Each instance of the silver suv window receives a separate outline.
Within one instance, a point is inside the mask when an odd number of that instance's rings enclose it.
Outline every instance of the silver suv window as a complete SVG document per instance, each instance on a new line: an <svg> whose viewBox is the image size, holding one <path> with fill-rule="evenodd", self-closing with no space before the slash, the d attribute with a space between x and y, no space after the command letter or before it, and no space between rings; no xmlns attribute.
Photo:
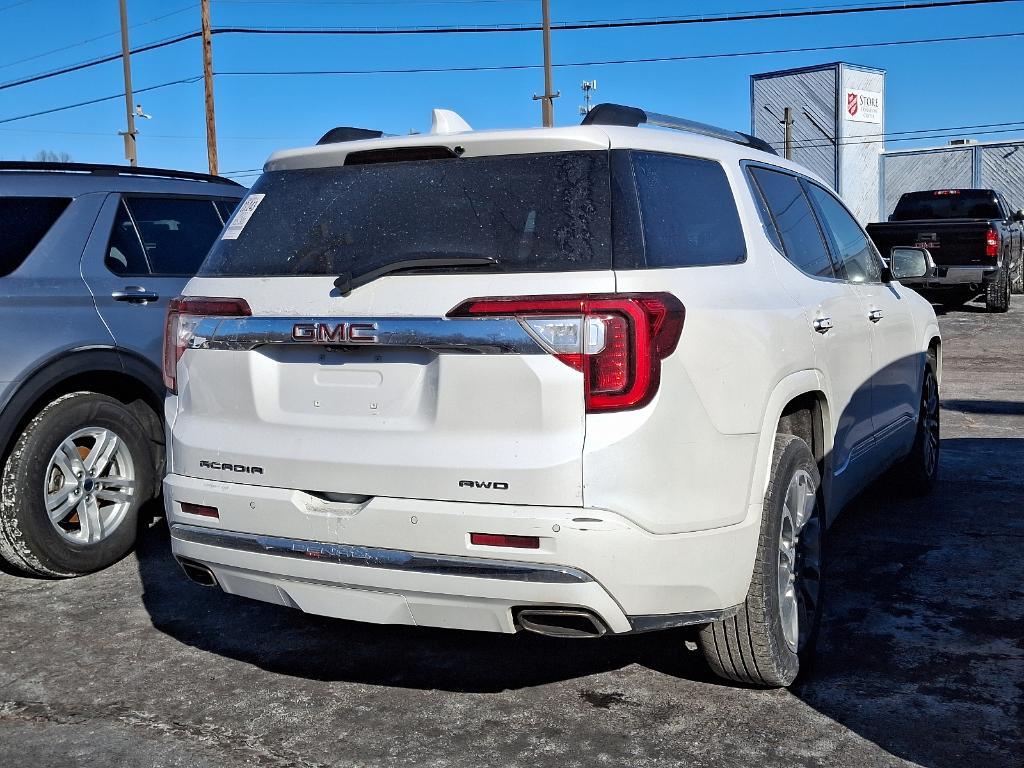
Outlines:
<svg viewBox="0 0 1024 768"><path fill-rule="evenodd" d="M115 274L128 276L139 275L190 276L197 271L212 243L223 227L223 202L205 198L139 196L124 197L119 207L112 230L105 262L108 269Z"/></svg>
<svg viewBox="0 0 1024 768"><path fill-rule="evenodd" d="M0 277L11 273L19 267L47 233L70 203L71 198L43 197L0 197Z"/></svg>

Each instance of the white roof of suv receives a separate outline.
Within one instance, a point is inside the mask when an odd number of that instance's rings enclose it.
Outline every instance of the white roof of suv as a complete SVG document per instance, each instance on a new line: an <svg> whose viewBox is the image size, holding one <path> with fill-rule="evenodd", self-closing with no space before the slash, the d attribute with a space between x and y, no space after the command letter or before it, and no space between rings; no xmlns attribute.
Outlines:
<svg viewBox="0 0 1024 768"><path fill-rule="evenodd" d="M769 147L763 141L733 131L660 115L650 115L646 122L660 130L630 125L585 120L583 125L570 127L488 130L475 131L457 114L448 110L434 109L430 133L342 141L279 151L271 155L264 167L264 171L276 171L341 166L351 153L419 147L447 147L464 157L607 149L639 149L697 156L726 162L761 161L811 176L806 168L757 147ZM615 105L597 105L591 115L603 109L627 110L646 116L641 110Z"/></svg>

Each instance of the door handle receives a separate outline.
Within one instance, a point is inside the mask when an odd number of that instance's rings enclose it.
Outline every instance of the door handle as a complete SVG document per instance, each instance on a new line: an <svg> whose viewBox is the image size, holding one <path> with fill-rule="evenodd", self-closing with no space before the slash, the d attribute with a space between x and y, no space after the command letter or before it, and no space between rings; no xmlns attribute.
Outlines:
<svg viewBox="0 0 1024 768"><path fill-rule="evenodd" d="M111 297L116 301L120 301L132 303L145 304L158 300L160 296L155 292L151 291L139 286L127 286L124 290L111 292Z"/></svg>
<svg viewBox="0 0 1024 768"><path fill-rule="evenodd" d="M876 323L883 319L884 315L883 311L879 309L872 309L868 314L868 318L871 322Z"/></svg>
<svg viewBox="0 0 1024 768"><path fill-rule="evenodd" d="M817 318L813 321L812 325L815 331L822 334L827 333L833 326L833 320L829 317L820 317L822 318Z"/></svg>

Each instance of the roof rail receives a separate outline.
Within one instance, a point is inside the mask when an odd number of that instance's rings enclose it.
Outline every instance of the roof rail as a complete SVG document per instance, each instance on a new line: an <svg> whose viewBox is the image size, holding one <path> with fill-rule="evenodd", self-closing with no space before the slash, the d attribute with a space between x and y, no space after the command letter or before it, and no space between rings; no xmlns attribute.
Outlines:
<svg viewBox="0 0 1024 768"><path fill-rule="evenodd" d="M336 143L368 139L375 139L383 136L383 132L378 130L342 126L331 129L326 133L317 141L317 145Z"/></svg>
<svg viewBox="0 0 1024 768"><path fill-rule="evenodd" d="M636 127L645 124L712 137L747 146L773 154L777 154L774 148L763 140L747 134L673 116L650 112L634 107L608 103L603 103L593 107L583 118L582 125L610 125Z"/></svg>
<svg viewBox="0 0 1024 768"><path fill-rule="evenodd" d="M104 164L46 162L28 161L0 161L0 172L7 171L32 172L38 171L89 174L103 176L136 176L159 177L191 180L242 186L239 183L225 177L195 172L177 170Z"/></svg>

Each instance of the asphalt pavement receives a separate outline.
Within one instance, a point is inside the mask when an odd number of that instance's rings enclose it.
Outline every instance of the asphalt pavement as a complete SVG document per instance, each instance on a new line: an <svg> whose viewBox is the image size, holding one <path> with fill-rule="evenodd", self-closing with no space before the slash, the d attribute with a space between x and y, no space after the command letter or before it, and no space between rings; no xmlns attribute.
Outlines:
<svg viewBox="0 0 1024 768"><path fill-rule="evenodd" d="M0 573L0 766L291 766L351 765L482 766L894 766L1022 768L1024 760L1024 297L1018 297L1009 315L988 315L975 303L940 314L944 345L941 481L931 498L910 500L881 484L865 492L830 530L826 612L814 672L790 691L766 691L731 687L710 676L697 653L686 650L684 631L580 641L363 625L307 615L192 585L173 562L163 520L146 529L137 552L105 572L76 580L48 581Z"/></svg>

